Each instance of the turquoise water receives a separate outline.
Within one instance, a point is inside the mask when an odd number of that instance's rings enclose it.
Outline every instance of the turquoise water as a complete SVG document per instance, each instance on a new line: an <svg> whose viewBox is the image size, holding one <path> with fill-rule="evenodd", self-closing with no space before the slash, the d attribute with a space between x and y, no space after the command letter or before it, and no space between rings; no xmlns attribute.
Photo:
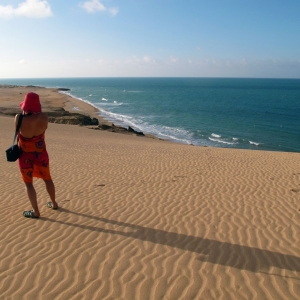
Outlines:
<svg viewBox="0 0 300 300"><path fill-rule="evenodd" d="M102 116L116 124L124 126L131 126L140 131L177 142L205 146L281 151L300 152L300 79L244 79L222 78L61 78L54 79L14 79L0 80L0 84L35 85L50 87L62 87L72 89L68 93L74 97L90 103L98 108Z"/></svg>

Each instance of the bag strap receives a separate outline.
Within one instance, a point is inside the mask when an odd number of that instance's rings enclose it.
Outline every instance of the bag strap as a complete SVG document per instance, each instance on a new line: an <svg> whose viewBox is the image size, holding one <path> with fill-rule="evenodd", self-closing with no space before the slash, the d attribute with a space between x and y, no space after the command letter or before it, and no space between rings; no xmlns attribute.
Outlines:
<svg viewBox="0 0 300 300"><path fill-rule="evenodd" d="M18 133L21 126L22 121L23 117L23 114L20 114L17 125L14 137L13 144L14 146L16 138Z"/></svg>

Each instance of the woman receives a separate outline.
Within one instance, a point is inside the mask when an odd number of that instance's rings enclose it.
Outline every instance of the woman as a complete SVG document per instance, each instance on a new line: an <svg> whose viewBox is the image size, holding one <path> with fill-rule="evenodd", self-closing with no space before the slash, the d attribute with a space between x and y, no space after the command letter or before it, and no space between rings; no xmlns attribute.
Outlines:
<svg viewBox="0 0 300 300"><path fill-rule="evenodd" d="M55 187L50 174L48 153L47 153L45 141L45 134L48 124L48 118L47 114L42 112L39 97L36 93L31 92L26 94L24 100L20 105L20 107L23 111L23 117L20 129L18 135L18 141L21 152L19 159L19 166L24 183L25 183L27 194L31 203L33 210L25 211L23 212L23 216L29 218L39 218L40 214L38 207L36 191L33 185L33 177L41 178L45 181L46 189L52 201L47 203L48 208L57 209L58 207L55 198ZM17 126L20 114L17 114L15 118L15 126Z"/></svg>

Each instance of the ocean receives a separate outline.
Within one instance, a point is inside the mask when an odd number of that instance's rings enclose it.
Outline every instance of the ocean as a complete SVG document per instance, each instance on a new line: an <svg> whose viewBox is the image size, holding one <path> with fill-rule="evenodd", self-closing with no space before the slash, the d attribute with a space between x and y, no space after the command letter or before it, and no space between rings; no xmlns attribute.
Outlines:
<svg viewBox="0 0 300 300"><path fill-rule="evenodd" d="M126 127L130 126L139 131L178 143L191 144L198 146L205 146L260 150L295 152L300 152L300 79L257 79L235 78L50 78L46 79L0 79L0 84L23 85L31 85L55 88L69 88L70 92L65 92L73 97L89 103L99 109L99 114L115 124Z"/></svg>

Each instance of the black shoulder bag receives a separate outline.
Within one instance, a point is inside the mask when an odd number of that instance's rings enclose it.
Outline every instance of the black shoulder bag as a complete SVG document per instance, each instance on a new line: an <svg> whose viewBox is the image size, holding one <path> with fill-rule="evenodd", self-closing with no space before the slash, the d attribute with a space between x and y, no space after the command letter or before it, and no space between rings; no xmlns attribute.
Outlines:
<svg viewBox="0 0 300 300"><path fill-rule="evenodd" d="M16 161L19 158L20 154L20 150L18 144L15 144L15 141L19 130L22 122L23 116L23 114L22 113L19 117L18 123L16 129L14 137L13 144L10 148L7 149L6 152L7 161L12 162Z"/></svg>

